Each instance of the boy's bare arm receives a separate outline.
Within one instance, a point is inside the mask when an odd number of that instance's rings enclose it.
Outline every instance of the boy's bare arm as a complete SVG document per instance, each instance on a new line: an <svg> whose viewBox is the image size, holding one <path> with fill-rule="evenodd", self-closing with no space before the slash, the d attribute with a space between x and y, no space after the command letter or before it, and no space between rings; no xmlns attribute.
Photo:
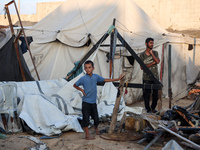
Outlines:
<svg viewBox="0 0 200 150"><path fill-rule="evenodd" d="M80 90L83 94L85 97L86 95L83 89L77 86L76 85L75 83L74 85L72 86L78 90Z"/></svg>
<svg viewBox="0 0 200 150"><path fill-rule="evenodd" d="M119 78L113 79L105 79L104 82L110 82L117 81L121 80L124 76L122 76L122 73Z"/></svg>

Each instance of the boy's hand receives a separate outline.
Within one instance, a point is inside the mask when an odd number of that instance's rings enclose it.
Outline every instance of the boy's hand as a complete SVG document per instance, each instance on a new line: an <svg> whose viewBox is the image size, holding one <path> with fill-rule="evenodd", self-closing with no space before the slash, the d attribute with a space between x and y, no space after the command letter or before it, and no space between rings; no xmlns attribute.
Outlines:
<svg viewBox="0 0 200 150"><path fill-rule="evenodd" d="M86 95L83 89L80 91L82 92L85 97Z"/></svg>
<svg viewBox="0 0 200 150"><path fill-rule="evenodd" d="M119 80L120 80L126 75L122 74L124 75L121 74L118 79Z"/></svg>

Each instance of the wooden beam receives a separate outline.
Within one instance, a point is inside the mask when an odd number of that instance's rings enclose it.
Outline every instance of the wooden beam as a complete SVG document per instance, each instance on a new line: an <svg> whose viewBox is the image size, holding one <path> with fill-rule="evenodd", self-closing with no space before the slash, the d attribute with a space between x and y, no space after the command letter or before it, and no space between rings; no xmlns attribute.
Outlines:
<svg viewBox="0 0 200 150"><path fill-rule="evenodd" d="M144 63L132 49L129 45L123 38L119 33L119 31L117 35L117 36L120 41L124 46L131 54L133 57L140 65L143 69L143 71L145 71L149 76L150 74L150 78L157 84L161 84L162 86L162 83L156 78L155 78L153 74L149 69Z"/></svg>
<svg viewBox="0 0 200 150"><path fill-rule="evenodd" d="M87 54L83 57L78 65L78 66L75 71L74 71L70 74L67 76L66 77L67 80L79 69L82 65L91 55L98 47L102 42L103 44L103 42L109 35L109 34L107 31L101 38L90 50Z"/></svg>
<svg viewBox="0 0 200 150"><path fill-rule="evenodd" d="M109 129L108 134L112 134L114 131L116 126L118 111L119 111L119 107L121 99L121 97L123 93L123 91L125 79L125 70L122 74L123 76L124 74L124 76L120 81L119 87L118 89L120 93L119 97L116 98L115 105L113 110L111 123Z"/></svg>

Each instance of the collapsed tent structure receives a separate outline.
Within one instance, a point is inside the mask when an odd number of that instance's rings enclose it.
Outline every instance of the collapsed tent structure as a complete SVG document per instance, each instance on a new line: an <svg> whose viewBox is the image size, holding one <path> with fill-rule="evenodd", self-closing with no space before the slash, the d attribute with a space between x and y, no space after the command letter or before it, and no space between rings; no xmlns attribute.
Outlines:
<svg viewBox="0 0 200 150"><path fill-rule="evenodd" d="M72 129L78 132L81 132L80 126L77 122L76 118L80 116L81 93L76 91L72 85L82 74L69 82L63 79L71 70L76 62L81 60L100 39L106 33L107 33L115 18L115 24L114 28L138 55L145 50L145 39L152 36L155 40L154 49L159 52L159 57L164 62L159 64L159 72L162 74L161 79L163 86L163 95L168 97L168 49L170 44L172 49L171 54L172 71L171 72L172 90L175 96L177 95L180 97L185 96L187 87L197 79L200 65L197 59L200 54L200 40L169 33L163 29L155 22L141 9L135 4L133 0L103 0L99 1L79 0L76 1L68 0L42 20L26 31L26 35L32 36L33 40L30 46L35 63L41 79L46 81L20 82L16 84L18 88L17 96L21 101L19 107L20 118L24 120L33 131L48 135L58 134L62 131ZM142 83L142 71L138 63L127 50L122 41L116 40L116 49L114 59L112 76L115 78L119 76L124 67L127 71L127 83ZM94 59L95 68L95 72L106 78L110 78L109 69L110 42L109 38L99 44L94 54L89 59ZM98 87L98 103L99 117L111 114L113 109L117 91L113 84L109 83L104 85L104 87ZM141 89L128 88L128 95L125 99L126 101L131 100L131 104L141 98ZM25 53L24 56L33 77L36 79L36 74L29 55ZM46 119L53 116L48 113L50 108L55 112L52 119ZM120 107L125 109L123 100ZM42 111L43 116L39 114L38 110ZM192 45L193 49L187 50ZM35 110L30 108L34 106Z"/></svg>
<svg viewBox="0 0 200 150"><path fill-rule="evenodd" d="M172 71L171 73L172 89L174 96L182 97L186 95L187 91L182 90L187 89L188 85L194 82L198 76L200 63L196 60L200 54L199 51L199 39L195 39L176 34L169 33L152 20L144 11L135 4L133 0L127 0L123 1L117 0L90 1L80 0L76 1L68 0L55 10L27 31L28 36L33 36L33 43L31 43L31 48L36 65L40 75L41 79L53 79L63 77L74 67L74 63L81 60L82 58L109 28L115 17L116 21L115 26L118 31L137 54L145 50L145 39L152 36L155 40L154 49L159 52L159 56L164 62L159 64L159 72L162 72L163 94L164 96L168 96L168 52L169 45L172 45ZM127 60L130 55L124 47L117 47L114 63L114 77L118 77L121 72L121 68L123 67L127 68L129 73L128 82L131 83L142 83L142 71L136 61L131 65ZM109 66L106 55L110 52L110 47L101 46L94 61L95 65L95 72L105 77L109 77ZM141 89L128 89L130 99L137 101L141 95ZM27 62L33 76L36 77L31 63L29 60L29 56L25 56ZM110 43L109 37L103 44L105 45ZM193 45L193 50L188 50L189 45ZM116 44L120 44L118 40Z"/></svg>

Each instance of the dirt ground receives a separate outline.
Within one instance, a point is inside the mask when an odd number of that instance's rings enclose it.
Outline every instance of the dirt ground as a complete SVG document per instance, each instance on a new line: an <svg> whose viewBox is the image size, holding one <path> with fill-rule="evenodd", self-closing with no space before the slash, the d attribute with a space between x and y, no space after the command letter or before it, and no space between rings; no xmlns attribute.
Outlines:
<svg viewBox="0 0 200 150"><path fill-rule="evenodd" d="M138 140L134 141L118 141L106 140L100 137L106 134L105 132L103 135L97 135L93 134L96 132L91 127L90 132L94 137L95 135L95 140L85 140L84 137L84 133L78 133L71 131L66 132L62 134L63 135L58 138L50 139L42 139L41 141L45 143L49 148L51 150L139 150L144 149L144 147L149 143L145 142L141 143L143 144L137 144ZM7 134L8 139L0 139L0 150L27 150L31 148L36 146L36 143L26 138L20 138L18 137L25 136L31 136L35 137L39 139L42 135L29 135L25 132L21 133L14 134L8 135ZM158 139L160 140L149 149L152 150L161 150L168 141L172 139L176 139L177 143L180 140L171 135L168 135L164 138ZM183 107L187 106L193 102L194 102L194 100L182 99L177 102L173 102L174 105L178 105ZM109 126L109 123L100 123L99 127L99 131L100 130L104 129ZM169 104L168 99L163 99L163 103L162 104L163 108L168 108ZM145 106L143 105L145 104L141 101L133 105L133 107ZM133 137L136 133L132 133Z"/></svg>

